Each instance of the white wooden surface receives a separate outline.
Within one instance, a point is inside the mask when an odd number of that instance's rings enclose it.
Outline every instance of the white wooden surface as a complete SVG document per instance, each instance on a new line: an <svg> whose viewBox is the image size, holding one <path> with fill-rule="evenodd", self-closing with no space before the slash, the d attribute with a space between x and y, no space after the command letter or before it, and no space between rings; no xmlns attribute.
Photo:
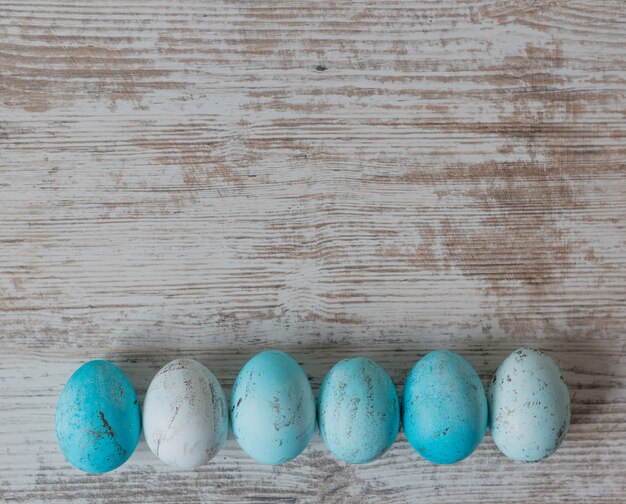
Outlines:
<svg viewBox="0 0 626 504"><path fill-rule="evenodd" d="M626 481L626 2L616 1L264 1L112 1L0 0L0 500L26 502L386 502L625 501ZM447 468L428 464L413 452L402 433L388 455L368 466L349 466L332 458L317 435L302 456L282 467L261 466L245 456L232 439L211 464L193 472L176 472L160 464L142 440L130 462L111 474L89 477L69 467L58 450L53 429L55 400L73 369L90 358L107 358L121 365L142 396L153 374L170 359L187 354L210 366L228 391L240 366L260 348L282 348L300 360L316 388L331 365L343 356L370 355L388 370L400 390L410 366L427 351L445 346L467 356L487 382L504 355L524 343L549 352L561 366L573 396L572 428L555 456L534 466L513 463L499 453L488 435L473 457Z"/></svg>

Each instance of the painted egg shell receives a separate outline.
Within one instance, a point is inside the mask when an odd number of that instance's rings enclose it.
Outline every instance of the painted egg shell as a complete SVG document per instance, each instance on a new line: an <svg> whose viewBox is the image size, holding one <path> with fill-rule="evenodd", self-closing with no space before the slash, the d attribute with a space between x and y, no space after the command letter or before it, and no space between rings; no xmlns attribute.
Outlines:
<svg viewBox="0 0 626 504"><path fill-rule="evenodd" d="M535 462L550 456L560 445L569 427L570 419L570 399L568 389L555 362L547 355L531 348L521 348L509 355L499 367L494 376L489 389L490 418L489 423L491 434L498 448L509 458L524 462Z"/></svg>
<svg viewBox="0 0 626 504"><path fill-rule="evenodd" d="M411 370L403 391L403 424L405 433L409 442L418 453L429 461L440 464L448 464L457 462L469 456L479 444L485 434L488 418L488 407L484 388L476 371L464 358L457 354L446 350L437 350L426 355Z"/></svg>
<svg viewBox="0 0 626 504"><path fill-rule="evenodd" d="M154 377L147 391L143 407L143 430L148 446L164 463L180 468L191 469L209 462L222 447L228 434L228 411L225 395L217 379L210 370L196 360L185 358L172 361L164 366Z"/></svg>
<svg viewBox="0 0 626 504"><path fill-rule="evenodd" d="M315 400L307 377L296 361L284 352L270 350L259 353L247 362L238 375L234 384L231 397L231 422L234 436L243 450L259 462L270 464L280 464L291 460L301 453L307 445L315 429Z"/></svg>
<svg viewBox="0 0 626 504"><path fill-rule="evenodd" d="M318 422L321 435L327 447L337 457L347 462L355 464L367 463L376 459L389 449L397 437L400 421L399 400L394 384L386 372L377 364L370 359L359 357L340 361L329 372L321 385L318 402Z"/></svg>
<svg viewBox="0 0 626 504"><path fill-rule="evenodd" d="M56 434L61 450L68 461L77 468L90 473L102 473L110 471L122 465L132 454L137 446L141 429L141 416L137 396L131 384L119 368L108 361L94 360L83 365L71 376L60 396L57 404L55 423Z"/></svg>

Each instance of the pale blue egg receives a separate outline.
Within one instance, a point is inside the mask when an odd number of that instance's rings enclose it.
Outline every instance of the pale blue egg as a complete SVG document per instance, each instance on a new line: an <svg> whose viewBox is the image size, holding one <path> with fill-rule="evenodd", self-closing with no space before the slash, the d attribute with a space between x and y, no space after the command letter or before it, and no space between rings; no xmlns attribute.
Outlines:
<svg viewBox="0 0 626 504"><path fill-rule="evenodd" d="M394 385L390 377L378 364L367 358L359 357L340 361L328 373L321 386L318 401L318 422L321 435L327 447L335 456L349 463L358 464L370 462L378 458L390 448L398 435L400 420L399 399Z"/></svg>
<svg viewBox="0 0 626 504"><path fill-rule="evenodd" d="M555 362L546 354L530 348L521 348L509 355L499 367L494 376L489 389L490 419L489 425L494 442L507 457L522 462L536 462L549 456L560 446L570 425L570 399L568 389Z"/></svg>
<svg viewBox="0 0 626 504"><path fill-rule="evenodd" d="M446 350L437 350L426 355L411 370L403 391L403 426L408 441L419 454L431 462L442 464L455 463L469 456L479 444L485 434L488 417L488 407L485 391L478 375L472 366L460 355Z"/></svg>
<svg viewBox="0 0 626 504"><path fill-rule="evenodd" d="M94 360L83 365L71 376L61 394L57 404L55 424L57 438L62 452L68 461L77 468L90 473L102 473L110 471L122 465L132 454L138 443L141 427L141 416L137 396L131 384L119 368L108 361Z"/></svg>
<svg viewBox="0 0 626 504"><path fill-rule="evenodd" d="M315 401L312 390L306 375L296 361L285 352L271 350L262 352L251 358L240 371L233 386L231 397L231 422L234 436L241 448L258 461L268 464L281 464L293 459L304 450L314 433L316 416Z"/></svg>

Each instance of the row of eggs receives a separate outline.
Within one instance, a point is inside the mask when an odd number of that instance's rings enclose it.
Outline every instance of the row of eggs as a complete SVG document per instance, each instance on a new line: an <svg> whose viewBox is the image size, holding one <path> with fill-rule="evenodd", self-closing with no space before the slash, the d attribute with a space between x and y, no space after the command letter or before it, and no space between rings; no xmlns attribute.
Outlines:
<svg viewBox="0 0 626 504"><path fill-rule="evenodd" d="M420 359L410 372L400 399L389 375L374 361L360 357L342 360L331 369L321 384L317 405L308 378L296 361L284 352L272 350L261 352L248 361L238 374L232 390L229 412L225 395L216 377L202 363L186 358L174 360L162 368L153 379L146 393L142 415L135 391L121 370L110 362L99 360L86 363L72 375L61 394L56 411L56 434L62 451L68 461L79 469L92 473L103 473L119 467L131 456L138 442L142 428L149 448L164 462L172 466L189 469L205 464L215 456L226 441L230 421L234 437L245 452L258 461L268 464L281 464L293 459L304 450L313 435L317 421L321 437L330 451L344 461L356 464L371 462L386 452L397 438L401 421L409 443L424 458L434 463L449 464L462 460L474 451L484 436L488 423L495 443L504 454L517 461L532 462L544 459L556 450L569 427L570 401L568 390L557 366L547 354L523 347L509 355L496 370L487 395L476 371L462 356L446 350L433 351Z"/></svg>

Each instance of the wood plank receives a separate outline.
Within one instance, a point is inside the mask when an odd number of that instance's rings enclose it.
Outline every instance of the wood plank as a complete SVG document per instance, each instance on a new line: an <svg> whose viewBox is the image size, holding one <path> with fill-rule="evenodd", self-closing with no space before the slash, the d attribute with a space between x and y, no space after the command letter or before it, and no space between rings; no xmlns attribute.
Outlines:
<svg viewBox="0 0 626 504"><path fill-rule="evenodd" d="M316 2L151 0L102 2L0 1L0 356L0 500L26 502L78 501L153 502L547 502L564 501L622 502L626 487L626 56L626 4L621 1L350 1ZM448 347L468 357L486 383L506 353L525 343L549 351L561 365L573 399L572 428L560 450L547 461L529 466L512 463L499 453L488 434L473 457L446 468L428 464L413 452L402 433L388 455L367 466L350 466L332 458L317 434L303 455L282 467L261 466L247 457L231 438L212 464L192 472L174 471L160 464L142 440L131 460L116 473L88 477L71 468L58 451L53 430L55 400L73 369L90 358L108 358L121 365L142 397L153 374L176 356L194 356L209 366L229 391L237 371L254 352L267 347L285 349L303 363L315 390L335 360L364 354L378 360L400 389L412 364L429 350Z"/></svg>

